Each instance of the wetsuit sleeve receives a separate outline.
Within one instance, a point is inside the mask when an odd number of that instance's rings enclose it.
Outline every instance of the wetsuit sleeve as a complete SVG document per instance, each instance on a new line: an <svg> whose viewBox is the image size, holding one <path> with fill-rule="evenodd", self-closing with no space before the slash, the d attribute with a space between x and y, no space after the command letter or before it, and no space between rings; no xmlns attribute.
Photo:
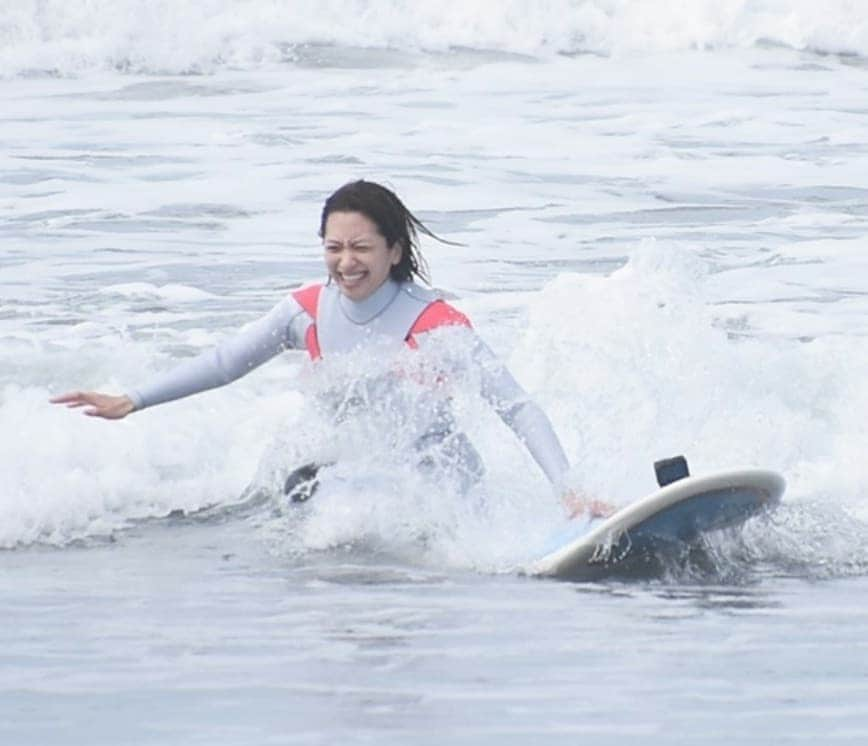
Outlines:
<svg viewBox="0 0 868 746"><path fill-rule="evenodd" d="M227 384L241 377L286 349L303 348L304 333L311 320L292 296L288 296L263 317L243 328L240 332L216 347L180 364L171 370L148 383L127 393L137 410L178 399Z"/></svg>
<svg viewBox="0 0 868 746"><path fill-rule="evenodd" d="M562 446L547 415L528 395L505 366L482 340L476 337L473 352L482 372L482 394L492 405L499 416L513 431L525 446L552 484L560 488L569 468L569 463Z"/></svg>

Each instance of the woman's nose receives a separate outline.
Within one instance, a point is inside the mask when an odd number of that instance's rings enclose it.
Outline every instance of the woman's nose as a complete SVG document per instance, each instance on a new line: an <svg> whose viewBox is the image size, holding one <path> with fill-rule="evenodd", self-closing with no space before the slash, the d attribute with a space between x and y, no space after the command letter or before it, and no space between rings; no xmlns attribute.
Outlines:
<svg viewBox="0 0 868 746"><path fill-rule="evenodd" d="M345 267L353 267L356 263L356 258L353 252L345 249L341 253L338 262L338 266L342 268Z"/></svg>

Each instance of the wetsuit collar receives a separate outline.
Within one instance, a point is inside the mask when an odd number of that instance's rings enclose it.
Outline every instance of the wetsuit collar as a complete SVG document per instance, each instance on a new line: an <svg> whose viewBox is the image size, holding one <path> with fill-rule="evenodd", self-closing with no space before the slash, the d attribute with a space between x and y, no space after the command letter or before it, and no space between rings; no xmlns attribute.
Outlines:
<svg viewBox="0 0 868 746"><path fill-rule="evenodd" d="M400 290L400 284L389 277L373 294L361 301L355 301L343 295L339 296L338 302L343 315L351 322L357 324L366 324L378 316L394 301Z"/></svg>

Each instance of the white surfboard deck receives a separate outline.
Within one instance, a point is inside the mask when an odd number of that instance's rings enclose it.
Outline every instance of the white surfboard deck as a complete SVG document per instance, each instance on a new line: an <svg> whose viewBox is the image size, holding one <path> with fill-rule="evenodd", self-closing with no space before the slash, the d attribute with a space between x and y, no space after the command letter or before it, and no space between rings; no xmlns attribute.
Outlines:
<svg viewBox="0 0 868 746"><path fill-rule="evenodd" d="M729 471L701 477L684 477L602 519L576 519L551 537L537 557L522 570L528 575L567 578L590 577L614 569L640 554L668 551L691 544L704 533L742 524L751 517L777 505L785 489L785 480L774 471L746 469Z"/></svg>

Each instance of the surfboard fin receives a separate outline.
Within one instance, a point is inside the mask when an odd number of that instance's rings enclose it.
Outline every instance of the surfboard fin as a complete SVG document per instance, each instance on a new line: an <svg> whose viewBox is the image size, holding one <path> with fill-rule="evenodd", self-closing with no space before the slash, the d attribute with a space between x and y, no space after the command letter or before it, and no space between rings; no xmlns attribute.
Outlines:
<svg viewBox="0 0 868 746"><path fill-rule="evenodd" d="M659 460L654 463L655 474L659 486L663 487L671 483L689 476L689 471L686 459L682 454L675 457Z"/></svg>

